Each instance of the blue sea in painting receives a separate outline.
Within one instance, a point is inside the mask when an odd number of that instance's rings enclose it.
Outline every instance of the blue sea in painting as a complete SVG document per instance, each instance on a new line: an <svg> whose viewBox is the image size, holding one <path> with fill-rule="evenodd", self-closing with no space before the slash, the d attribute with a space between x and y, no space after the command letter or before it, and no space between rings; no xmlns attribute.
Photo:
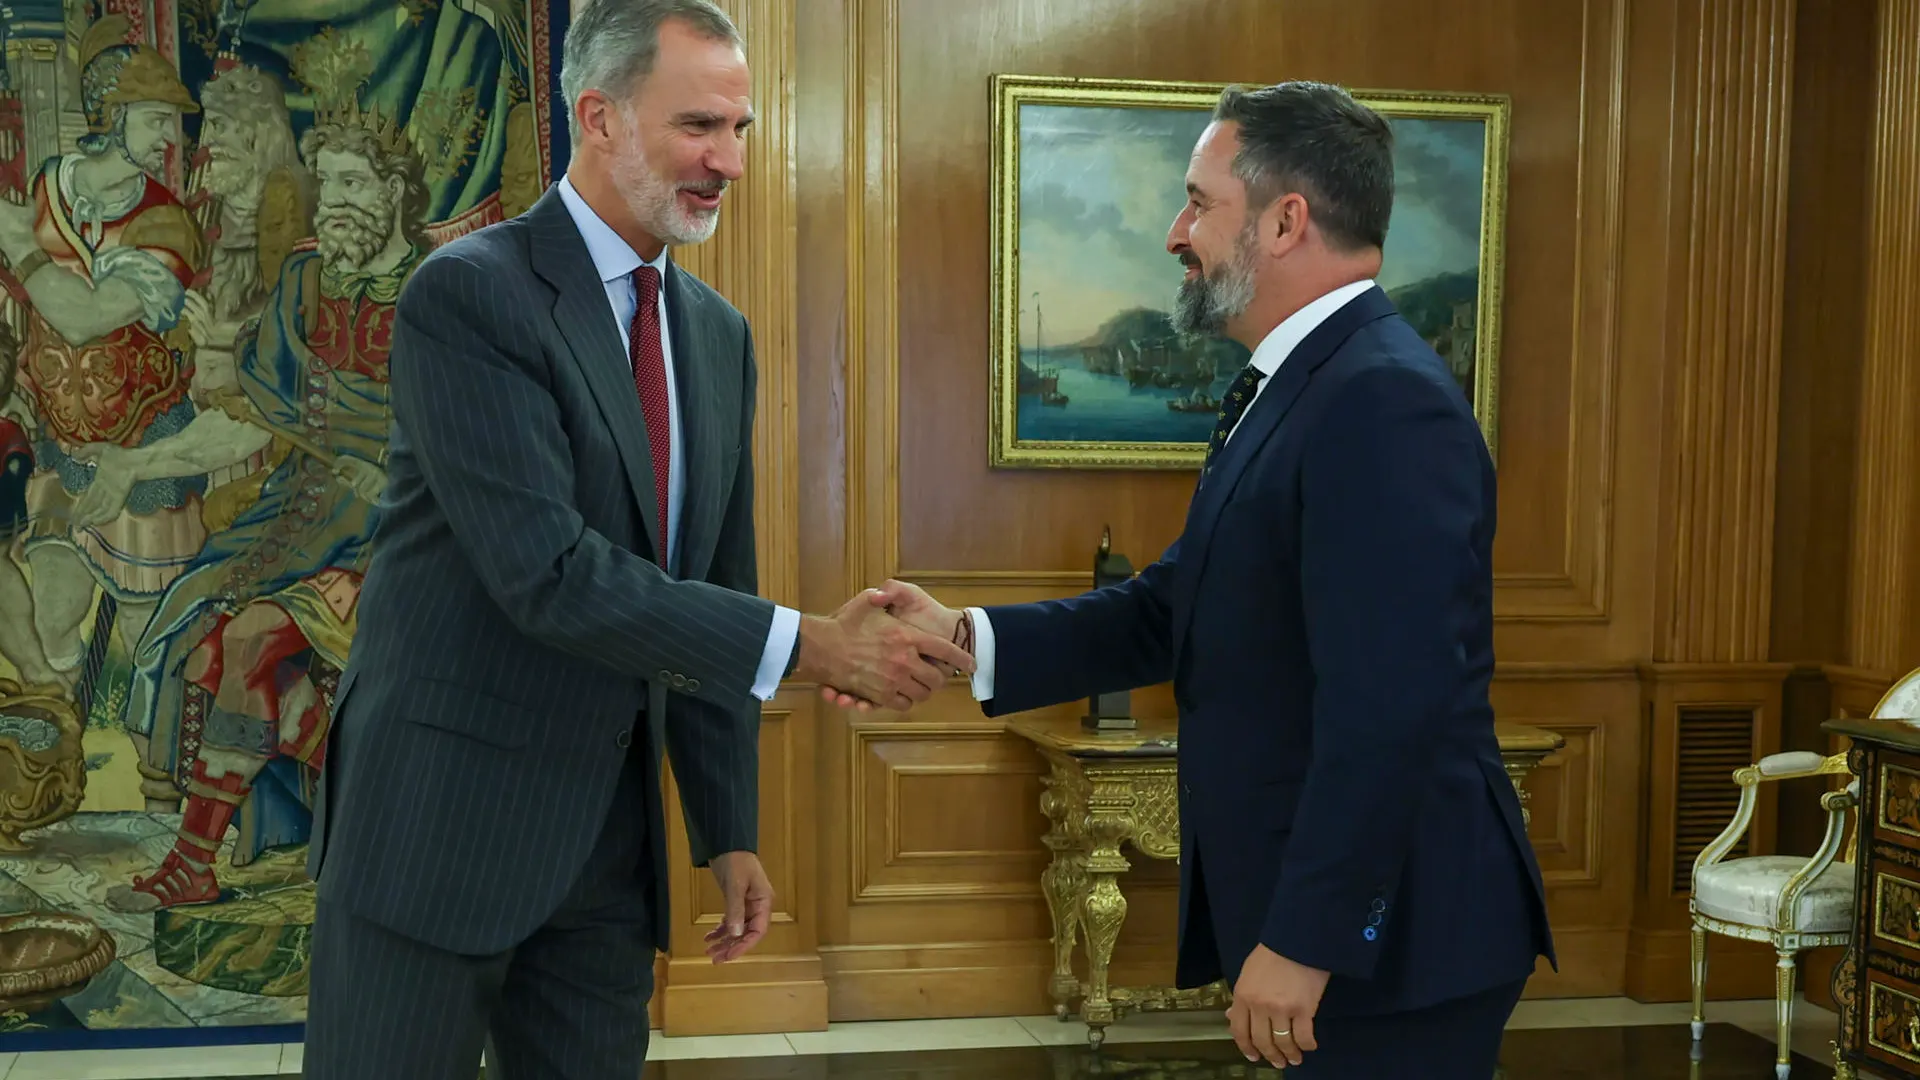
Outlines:
<svg viewBox="0 0 1920 1080"><path fill-rule="evenodd" d="M1169 409L1166 402L1192 398L1192 388L1177 389L1148 385L1131 387L1125 375L1089 373L1081 356L1068 356L1050 349L1043 363L1032 349L1022 350L1022 361L1029 371L1044 371L1057 376L1055 405L1044 405L1036 388L1019 394L1017 437L1022 440L1047 441L1082 441L1204 444L1208 440L1217 414L1216 409L1182 412ZM1215 398L1226 389L1234 372L1224 372L1201 391Z"/></svg>

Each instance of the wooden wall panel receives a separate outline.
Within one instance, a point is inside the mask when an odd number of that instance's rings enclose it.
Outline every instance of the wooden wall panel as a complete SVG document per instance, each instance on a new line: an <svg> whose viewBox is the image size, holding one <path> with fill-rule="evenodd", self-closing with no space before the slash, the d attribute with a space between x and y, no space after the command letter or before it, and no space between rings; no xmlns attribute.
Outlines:
<svg viewBox="0 0 1920 1080"><path fill-rule="evenodd" d="M1503 717L1562 731L1569 744L1535 774L1532 833L1547 879L1563 970L1536 977L1531 995L1684 992L1684 893L1673 890L1682 708L1752 708L1754 754L1779 746L1787 675L1830 684L1834 708L1850 706L1920 645L1915 559L1920 498L1897 484L1917 464L1912 379L1920 242L1903 208L1916 202L1915 0L1883 0L1875 44L1861 45L1862 8L1771 0L1467 1L1437 24L1415 0L978 0L805 0L731 0L748 33L763 119L721 237L683 257L753 319L763 368L758 446L763 581L769 594L818 612L891 575L917 580L951 603L989 603L1077 593L1102 526L1139 566L1173 540L1192 489L1192 474L988 470L988 77L995 72L1213 81L1316 77L1363 87L1508 92L1514 100L1503 336L1495 703ZM691 953L665 970L668 1030L775 1030L836 1020L1045 1012L1051 955L1039 892L1038 762L954 686L908 717L846 715L789 686L767 714L769 847L790 921L753 965L713 970ZM1114 975L1121 982L1170 976L1175 867L1138 860ZM676 869L676 944L690 946L713 900L703 876ZM1714 996L1766 994L1766 971L1715 956ZM1165 687L1135 695L1142 715L1172 715ZM1881 108L1807 124L1873 90ZM1872 141L1876 164L1845 164Z"/></svg>
<svg viewBox="0 0 1920 1080"><path fill-rule="evenodd" d="M995 71L1199 80L1265 80L1273 69L1379 88L1505 90L1516 96L1503 381L1503 519L1498 571L1503 693L1523 717L1565 719L1571 747L1548 764L1537 826L1553 853L1556 920L1566 923L1573 963L1542 992L1617 993L1632 900L1639 692L1631 658L1644 647L1653 588L1648 559L1635 558L1624 580L1611 553L1624 533L1629 556L1651 554L1656 510L1651 498L1616 499L1612 476L1657 465L1658 442L1617 438L1623 408L1645 415L1659 405L1662 318L1633 310L1622 258L1665 261L1661 207L1628 196L1660 185L1662 158L1629 159L1627 22L1618 6L1487 3L1476 22L1514 27L1512 36L1485 36L1452 22L1442 49L1408 2L1350 5L1336 13L1312 4L1095 5L1031 2L963 6L908 0L822 2L823 23L801 29L801 120L801 282L821 299L801 307L803 389L802 455L844 466L844 482L808 480L841 514L805 509L808 581L841 568L842 587L808 594L816 608L887 576L911 577L957 605L1070 594L1086 587L1092 544L1110 523L1116 547L1144 565L1173 539L1192 487L1192 475L990 471L986 465L988 76ZM904 862L877 838L909 827L880 816L880 748L894 771L935 745L971 786L946 778L945 808L965 791L1032 783L1029 751L1001 735L984 748L978 711L959 686L902 722L823 716L823 951L835 1019L1043 1009L1047 920L1037 893L1008 885L1014 860L986 856L979 846L1015 821L1039 838L1033 803L989 809L1001 825L951 822L946 862ZM1165 980L1171 971L1170 892L1164 920L1154 921L1156 866L1141 866L1118 962ZM1138 695L1142 713L1171 711L1163 691ZM973 894L963 896L953 875L971 860ZM923 889L909 916L894 898ZM1649 98L1641 107L1664 122L1666 106ZM850 284L842 294L828 285L837 269Z"/></svg>
<svg viewBox="0 0 1920 1080"><path fill-rule="evenodd" d="M1866 292L1868 195L1874 121L1875 5L1870 3L1803 3L1799 6L1793 84L1786 259L1789 282L1783 299L1771 629L1773 659L1819 664L1843 660L1847 643L1848 571ZM1815 724L1789 724L1789 739L1801 746L1818 737Z"/></svg>
<svg viewBox="0 0 1920 1080"><path fill-rule="evenodd" d="M800 574L797 243L794 156L798 123L793 80L796 61L796 10L787 0L719 0L742 31L755 81L756 123L748 134L747 173L731 193L714 238L706 244L676 249L674 257L745 313L754 334L758 372L758 405L754 434L755 502L760 593L785 604L800 603ZM755 1030L806 1030L826 1027L827 995L818 950L815 819L816 699L808 686L789 686L764 710L761 735L761 854L780 900L773 928L751 959L721 968L706 962L700 939L723 912L711 874L691 867L676 794L669 794L673 958L658 970L655 1019L669 1035L719 1034Z"/></svg>
<svg viewBox="0 0 1920 1080"><path fill-rule="evenodd" d="M656 990L660 1025L669 1036L825 1029L828 1019L828 991L819 954L817 788L813 773L817 759L815 697L807 686L786 686L763 711L760 742L760 855L777 897L768 935L749 957L717 967L704 956L703 938L724 916L724 901L710 872L691 868L691 853L673 784L667 790L671 923L670 957Z"/></svg>
<svg viewBox="0 0 1920 1080"><path fill-rule="evenodd" d="M1876 107L1870 197L1865 333L1854 501L1848 660L1855 667L1896 675L1920 663L1920 480L1920 336L1920 218L1913 209L1920 200L1920 0L1881 0L1878 33Z"/></svg>

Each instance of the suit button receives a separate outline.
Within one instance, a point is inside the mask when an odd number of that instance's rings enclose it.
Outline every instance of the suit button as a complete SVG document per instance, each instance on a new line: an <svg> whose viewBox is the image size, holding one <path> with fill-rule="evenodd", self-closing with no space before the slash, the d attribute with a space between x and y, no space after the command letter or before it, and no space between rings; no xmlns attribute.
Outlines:
<svg viewBox="0 0 1920 1080"><path fill-rule="evenodd" d="M698 679L687 679L685 687L686 691L690 693L697 693L701 685Z"/></svg>
<svg viewBox="0 0 1920 1080"><path fill-rule="evenodd" d="M617 734L615 742L618 747L625 748L629 747L631 742L631 733L627 730L622 730Z"/></svg>
<svg viewBox="0 0 1920 1080"><path fill-rule="evenodd" d="M1380 913L1385 911L1386 905L1383 900L1376 898L1372 903L1371 910L1376 913Z"/></svg>
<svg viewBox="0 0 1920 1080"><path fill-rule="evenodd" d="M687 685L687 679L684 675L678 674L674 674L671 678L671 685L677 689L684 689Z"/></svg>
<svg viewBox="0 0 1920 1080"><path fill-rule="evenodd" d="M658 681L665 683L670 683L673 676L670 671L663 669L658 673Z"/></svg>

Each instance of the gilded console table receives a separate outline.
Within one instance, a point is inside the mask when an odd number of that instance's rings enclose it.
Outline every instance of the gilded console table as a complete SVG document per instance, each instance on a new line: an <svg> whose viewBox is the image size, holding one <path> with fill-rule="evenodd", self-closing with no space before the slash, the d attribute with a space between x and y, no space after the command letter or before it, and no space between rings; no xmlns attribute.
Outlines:
<svg viewBox="0 0 1920 1080"><path fill-rule="evenodd" d="M1043 841L1053 854L1041 881L1051 915L1055 956L1050 991L1058 1018L1069 1019L1077 1000L1093 1046L1102 1044L1105 1028L1130 1011L1161 1011L1223 1007L1231 1000L1223 983L1195 989L1110 987L1107 971L1128 908L1117 878L1131 867L1120 848L1125 844L1151 859L1178 859L1180 847L1177 788L1177 740L1174 722L1141 720L1136 730L1091 733L1074 720L1021 718L1009 723L1010 730L1034 743L1050 767L1040 805L1051 826ZM1543 758L1564 746L1564 738L1550 731L1506 723L1496 724L1504 764L1526 811L1525 777ZM1073 954L1083 931L1087 942L1088 974L1084 981L1075 976Z"/></svg>

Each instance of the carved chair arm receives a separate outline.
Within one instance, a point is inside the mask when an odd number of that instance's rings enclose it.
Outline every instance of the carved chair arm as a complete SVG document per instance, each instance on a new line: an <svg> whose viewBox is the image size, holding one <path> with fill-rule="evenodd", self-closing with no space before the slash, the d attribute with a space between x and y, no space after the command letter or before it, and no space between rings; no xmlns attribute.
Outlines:
<svg viewBox="0 0 1920 1080"><path fill-rule="evenodd" d="M1702 868L1716 864L1730 852L1750 826L1756 806L1758 784L1765 782L1775 782L1814 776L1848 773L1845 754L1823 755L1810 751L1791 751L1769 755L1752 765L1736 770L1731 777L1740 788L1740 800L1734 817L1725 830L1701 851L1694 864L1694 875Z"/></svg>
<svg viewBox="0 0 1920 1080"><path fill-rule="evenodd" d="M1857 805L1860 781L1856 778L1843 789L1828 792L1821 797L1821 805L1828 815L1827 827L1821 844L1815 854L1793 875L1782 889L1775 915L1775 928L1785 930L1793 930L1793 916L1800 894L1832 865L1846 837L1847 811Z"/></svg>

